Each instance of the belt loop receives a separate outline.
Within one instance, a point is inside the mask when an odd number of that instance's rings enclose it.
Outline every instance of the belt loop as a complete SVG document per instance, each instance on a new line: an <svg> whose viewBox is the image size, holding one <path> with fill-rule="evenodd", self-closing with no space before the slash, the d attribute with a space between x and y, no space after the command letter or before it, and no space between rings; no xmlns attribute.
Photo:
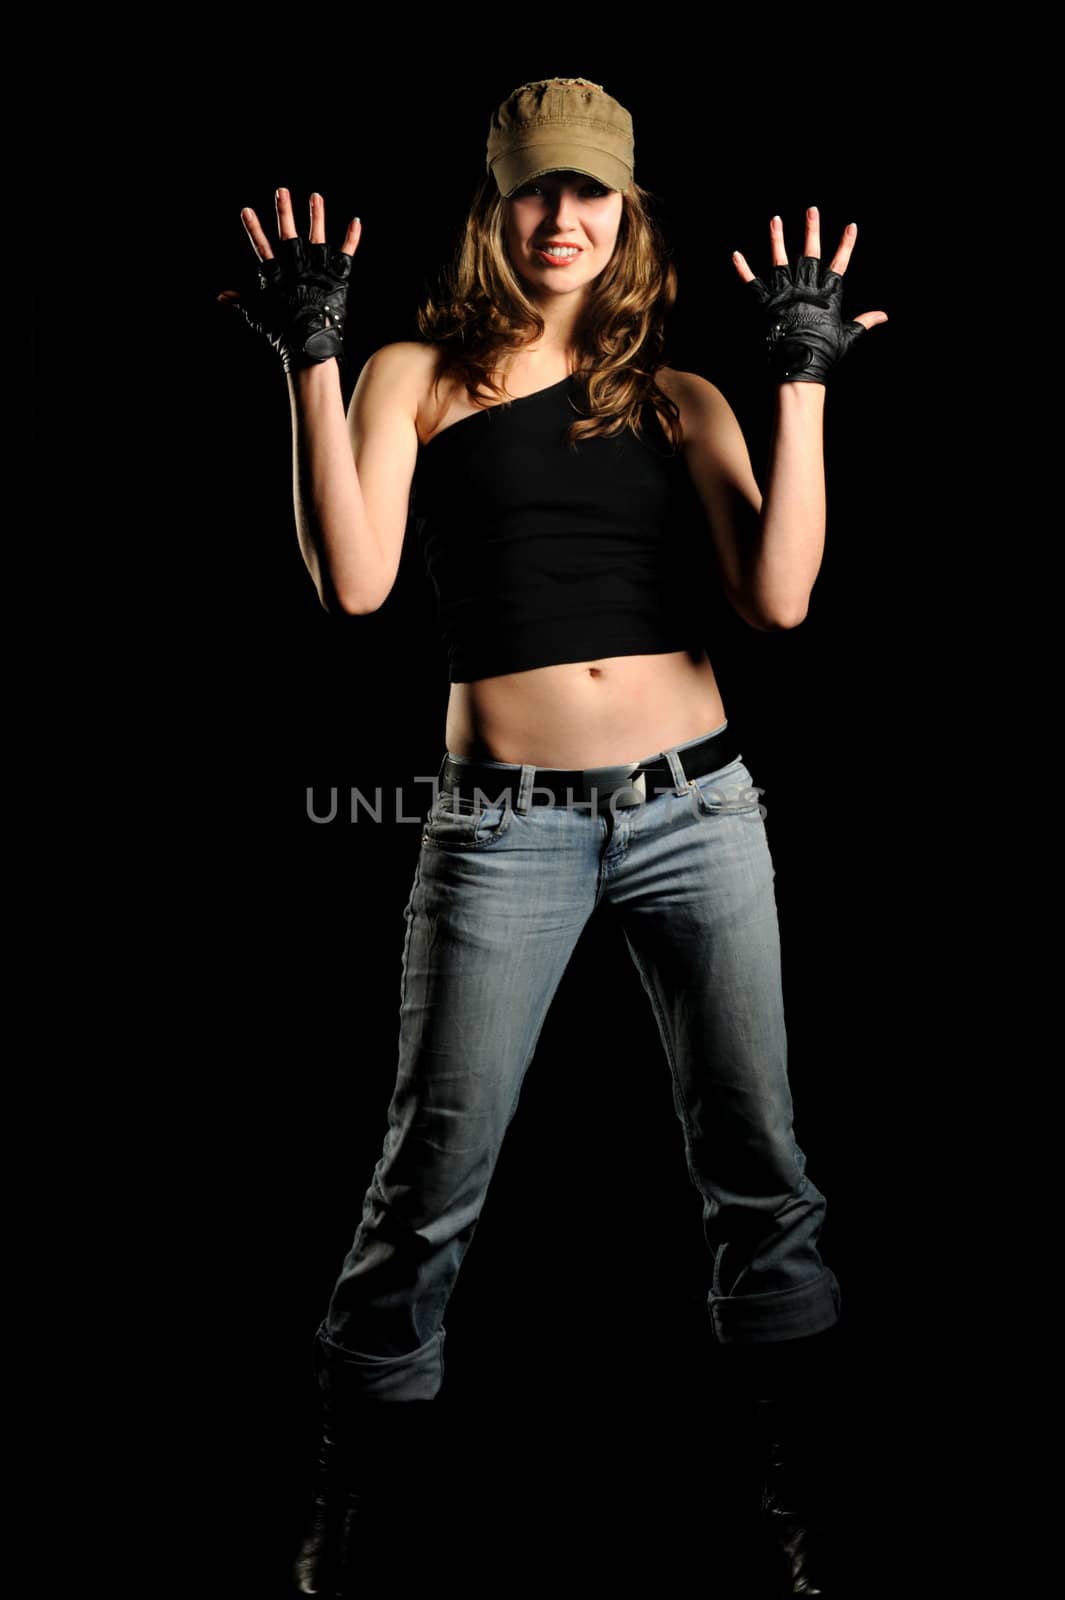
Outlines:
<svg viewBox="0 0 1065 1600"><path fill-rule="evenodd" d="M535 764L522 763L517 798L515 804L515 809L523 814L529 811L531 803L531 797L536 771Z"/></svg>
<svg viewBox="0 0 1065 1600"><path fill-rule="evenodd" d="M685 793L689 787L689 782L685 775L680 755L676 749L670 749L663 752L671 773L674 783L674 794L679 796Z"/></svg>

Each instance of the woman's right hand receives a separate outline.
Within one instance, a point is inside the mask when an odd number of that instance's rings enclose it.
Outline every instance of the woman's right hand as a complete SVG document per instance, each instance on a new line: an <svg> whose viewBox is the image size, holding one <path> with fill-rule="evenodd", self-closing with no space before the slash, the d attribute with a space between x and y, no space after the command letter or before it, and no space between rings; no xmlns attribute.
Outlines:
<svg viewBox="0 0 1065 1600"><path fill-rule="evenodd" d="M240 216L259 263L256 283L246 296L235 290L224 291L216 297L222 304L236 304L250 324L279 352L286 374L343 355L343 332L346 321L348 285L353 257L361 237L361 220L354 217L339 250L326 244L324 200L317 192L310 197L310 236L305 242L296 231L289 190L282 188L275 193L279 240L276 255L253 209L245 208Z"/></svg>

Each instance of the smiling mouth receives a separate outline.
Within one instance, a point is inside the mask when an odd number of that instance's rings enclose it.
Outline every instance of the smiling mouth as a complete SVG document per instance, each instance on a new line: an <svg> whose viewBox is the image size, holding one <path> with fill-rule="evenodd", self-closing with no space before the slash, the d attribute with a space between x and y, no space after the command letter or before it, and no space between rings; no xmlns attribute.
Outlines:
<svg viewBox="0 0 1065 1600"><path fill-rule="evenodd" d="M580 247L566 247L565 250L553 251L545 247L534 247L535 252L543 259L555 265L564 265L577 259L582 252Z"/></svg>

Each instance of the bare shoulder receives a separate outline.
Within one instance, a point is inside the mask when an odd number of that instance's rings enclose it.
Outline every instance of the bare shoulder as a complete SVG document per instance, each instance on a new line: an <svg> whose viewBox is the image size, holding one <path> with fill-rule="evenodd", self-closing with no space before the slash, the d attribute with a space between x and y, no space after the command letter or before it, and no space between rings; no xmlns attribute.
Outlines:
<svg viewBox="0 0 1065 1600"><path fill-rule="evenodd" d="M679 402L682 398L703 396L706 400L718 396L723 397L719 389L699 374L663 366L656 371L656 380L663 391Z"/></svg>
<svg viewBox="0 0 1065 1600"><path fill-rule="evenodd" d="M449 385L442 393L438 391L437 381L440 370L440 346L422 341L398 341L378 348L364 363L351 400L351 413L400 409L420 436L431 434L451 398Z"/></svg>
<svg viewBox="0 0 1065 1600"><path fill-rule="evenodd" d="M682 433L686 443L700 430L732 415L731 407L720 389L699 374L663 366L656 371L656 382L664 394L675 402L679 409Z"/></svg>
<svg viewBox="0 0 1065 1600"><path fill-rule="evenodd" d="M352 398L352 405L370 398L375 406L384 403L402 405L413 421L419 408L435 362L434 346L416 341L399 341L379 347L364 362Z"/></svg>

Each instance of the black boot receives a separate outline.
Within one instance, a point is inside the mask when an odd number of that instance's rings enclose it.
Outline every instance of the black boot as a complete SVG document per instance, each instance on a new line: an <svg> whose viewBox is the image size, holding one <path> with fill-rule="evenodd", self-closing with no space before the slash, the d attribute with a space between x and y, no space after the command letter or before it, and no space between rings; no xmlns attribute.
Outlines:
<svg viewBox="0 0 1065 1600"><path fill-rule="evenodd" d="M812 1421L792 1397L764 1396L753 1400L753 1417L761 1468L761 1527L777 1590L781 1596L828 1596L832 1593L826 1573L827 1538L823 1477L813 1444Z"/></svg>
<svg viewBox="0 0 1065 1600"><path fill-rule="evenodd" d="M730 1365L738 1399L755 1445L759 1490L759 1528L763 1554L770 1572L773 1595L831 1598L836 1592L830 1573L832 1524L829 1467L839 1430L835 1402L840 1352L838 1329L798 1340L729 1349Z"/></svg>
<svg viewBox="0 0 1065 1600"><path fill-rule="evenodd" d="M425 1486L433 1483L430 1424L435 1420L433 1401L369 1401L342 1362L331 1360L320 1338L315 1343L315 1367L320 1399L320 1433L313 1498L304 1538L291 1570L297 1594L327 1597L369 1597L395 1557L391 1534L409 1519L424 1518Z"/></svg>
<svg viewBox="0 0 1065 1600"><path fill-rule="evenodd" d="M369 1447L369 1412L376 1408L367 1407L366 1424L354 1417L342 1421L328 1414L323 1416L313 1500L307 1529L292 1571L298 1594L330 1596L354 1594L360 1549L372 1547L368 1535L372 1494L368 1469L372 1464L372 1452Z"/></svg>

